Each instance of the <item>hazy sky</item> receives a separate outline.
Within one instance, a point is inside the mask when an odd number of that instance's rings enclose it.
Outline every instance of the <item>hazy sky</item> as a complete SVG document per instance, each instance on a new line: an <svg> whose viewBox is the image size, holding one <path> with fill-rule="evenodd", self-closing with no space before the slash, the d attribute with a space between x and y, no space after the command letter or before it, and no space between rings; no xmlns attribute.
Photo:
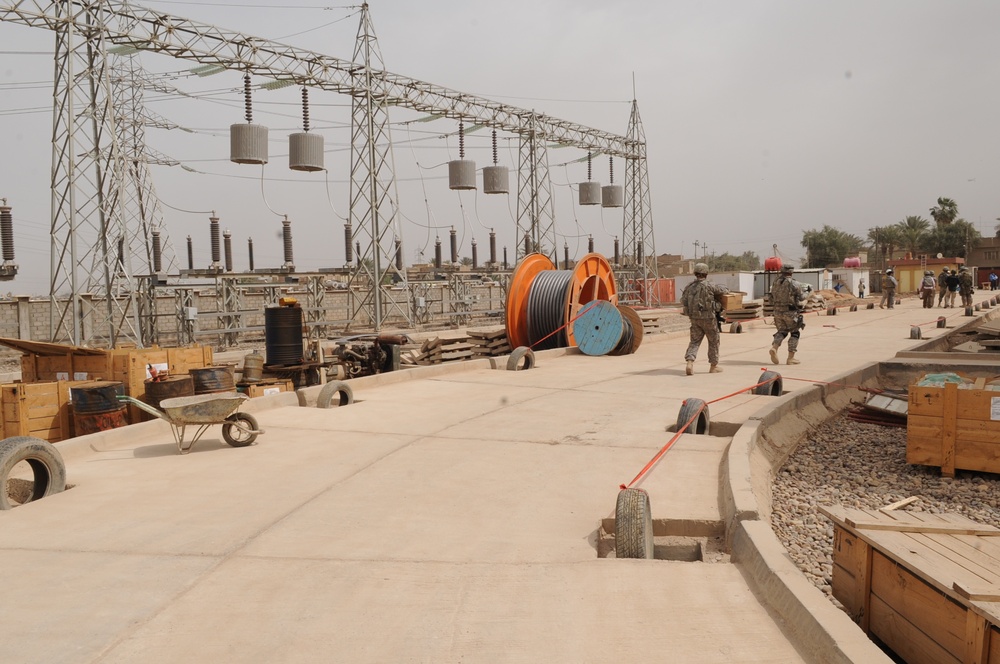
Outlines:
<svg viewBox="0 0 1000 664"><path fill-rule="evenodd" d="M928 213L940 195L956 199L960 215L990 236L1000 214L997 113L1000 108L1000 2L897 0L661 2L375 0L368 5L387 70L614 133L626 134L634 85L647 140L656 252L694 254L696 241L715 252L771 254L774 243L785 260L800 261L802 231L828 224L864 237L869 228ZM280 212L292 218L297 268L342 267L349 170L349 99L332 93L312 91L311 125L326 141L328 175L287 170L287 134L302 130L298 88L254 92L254 122L270 127L270 162L265 168L229 163L228 126L243 121L240 73L226 72L203 78L186 75L195 63L146 54L141 63L152 74L180 72L167 81L190 96L145 92L147 108L192 131L147 129L147 143L190 168L152 166L157 192L164 204L196 214L164 208L167 236L186 267L185 236L194 237L196 268L210 263L208 210L215 210L233 235L236 270L247 268L246 237L253 237L256 267L281 265ZM0 193L14 209L17 280L0 286L15 293L48 293L53 34L43 30L0 22ZM392 108L394 151L407 263L433 255L434 236L441 236L447 260L449 227L457 229L464 257L476 238L481 262L487 258L489 227L514 258L516 186L509 197L449 191L446 162L458 158L457 124L448 120L414 123L422 115ZM283 7L277 2L163 2L136 4L350 60L358 27L358 8L302 1ZM559 246L568 241L571 255L581 256L592 233L598 251L611 254L614 235L621 235L622 211L576 205L576 184L587 179L582 151L567 148L549 150ZM488 130L467 136L465 155L481 168L492 162ZM500 134L500 164L517 166L517 139ZM607 157L594 161L594 179L608 183ZM616 159L615 182L624 182L624 163Z"/></svg>

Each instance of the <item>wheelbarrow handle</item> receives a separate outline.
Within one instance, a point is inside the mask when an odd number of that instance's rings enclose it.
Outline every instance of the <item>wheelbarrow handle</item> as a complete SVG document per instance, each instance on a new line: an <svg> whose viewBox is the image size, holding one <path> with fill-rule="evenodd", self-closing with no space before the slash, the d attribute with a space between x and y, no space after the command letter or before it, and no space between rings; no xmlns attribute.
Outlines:
<svg viewBox="0 0 1000 664"><path fill-rule="evenodd" d="M119 402L131 404L152 415L159 418L170 422L170 420L165 413L136 398L126 395L116 395Z"/></svg>

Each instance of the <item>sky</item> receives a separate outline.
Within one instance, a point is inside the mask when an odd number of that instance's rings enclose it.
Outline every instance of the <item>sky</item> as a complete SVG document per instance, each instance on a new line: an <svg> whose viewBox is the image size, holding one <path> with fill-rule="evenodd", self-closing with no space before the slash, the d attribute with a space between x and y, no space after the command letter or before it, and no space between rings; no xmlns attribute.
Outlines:
<svg viewBox="0 0 1000 664"><path fill-rule="evenodd" d="M624 136L633 99L637 101L646 138L655 252L686 255L754 252L800 262L802 232L828 225L865 238L869 229L928 214L939 196L955 199L961 216L991 237L1000 214L1000 167L996 116L1000 106L1000 3L992 1L856 0L620 1L371 0L368 7L387 71ZM350 105L346 96L314 90L310 95L310 125L325 138L327 172L301 173L287 169L287 135L302 130L299 88L254 91L254 122L270 127L270 163L263 167L229 162L229 124L243 122L242 74L229 71L201 78L190 74L196 63L145 53L140 61L149 74L185 94L144 93L146 107L184 129L146 129L146 144L182 163L183 167L150 166L164 214L164 234L186 268L185 237L192 235L196 268L211 263L208 216L214 210L233 237L235 270L247 269L247 237L254 240L255 267L278 267L284 261L279 235L283 214L292 220L295 265L301 270L344 266L343 227L349 193ZM38 28L0 22L0 194L13 209L17 278L0 288L16 294L48 294L54 34ZM486 261L490 227L514 260L517 137L499 134L499 163L512 168L510 196L448 190L447 161L458 158L457 123L447 119L415 123L426 115L393 107L389 115L406 263L432 259L437 237L448 259L449 230L457 229L460 256L470 256L473 238ZM132 4L350 60L358 28L359 7L302 0L283 6L275 1L146 1ZM578 259L593 235L596 250L609 255L622 226L622 210L578 206L576 185L587 179L585 153L575 148L549 149L557 239ZM481 168L493 162L488 130L467 135L464 154ZM607 157L593 160L594 179L608 184ZM615 183L624 181L624 162L615 160Z"/></svg>

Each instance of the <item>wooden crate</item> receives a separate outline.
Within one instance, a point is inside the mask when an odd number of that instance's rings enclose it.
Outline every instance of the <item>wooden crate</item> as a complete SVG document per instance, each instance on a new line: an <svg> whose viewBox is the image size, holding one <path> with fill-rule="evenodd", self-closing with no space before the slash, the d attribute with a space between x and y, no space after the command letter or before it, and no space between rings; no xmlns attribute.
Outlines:
<svg viewBox="0 0 1000 664"><path fill-rule="evenodd" d="M911 386L909 390L907 424L907 463L940 467L942 476L953 477L956 469L961 469L1000 473L1000 391L985 389L985 379L981 378L976 381L976 389L958 389L956 384L947 384L943 387L925 387Z"/></svg>
<svg viewBox="0 0 1000 664"><path fill-rule="evenodd" d="M0 403L2 403L2 429L0 437L29 436L40 438L53 443L72 437L72 412L70 388L90 381L54 381L31 383L15 383L0 385Z"/></svg>
<svg viewBox="0 0 1000 664"><path fill-rule="evenodd" d="M252 398L285 392L295 391L292 380L269 380L256 383L239 384L238 388Z"/></svg>
<svg viewBox="0 0 1000 664"><path fill-rule="evenodd" d="M820 511L834 522L833 595L866 633L879 639L909 664L938 663L1000 664L1000 530L971 521L960 515L894 511L861 510L820 506Z"/></svg>
<svg viewBox="0 0 1000 664"><path fill-rule="evenodd" d="M729 311L738 309L742 309L744 293L742 292L730 292L718 296L724 311Z"/></svg>

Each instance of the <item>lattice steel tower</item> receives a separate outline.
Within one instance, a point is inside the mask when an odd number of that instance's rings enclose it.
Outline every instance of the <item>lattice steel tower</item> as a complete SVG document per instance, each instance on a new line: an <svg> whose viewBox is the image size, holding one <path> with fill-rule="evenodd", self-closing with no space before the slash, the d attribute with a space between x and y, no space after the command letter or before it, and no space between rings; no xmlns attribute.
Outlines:
<svg viewBox="0 0 1000 664"><path fill-rule="evenodd" d="M649 284L649 280L656 277L656 257L646 156L646 140L638 109L637 100L633 99L630 119L626 137L634 151L633 156L626 157L626 182L624 192L623 249L623 261L626 267L634 269L635 278ZM648 306L652 304L659 304L657 295L656 302L651 302L651 291L658 293L658 288L643 288L644 304ZM649 266L651 257L654 266Z"/></svg>

